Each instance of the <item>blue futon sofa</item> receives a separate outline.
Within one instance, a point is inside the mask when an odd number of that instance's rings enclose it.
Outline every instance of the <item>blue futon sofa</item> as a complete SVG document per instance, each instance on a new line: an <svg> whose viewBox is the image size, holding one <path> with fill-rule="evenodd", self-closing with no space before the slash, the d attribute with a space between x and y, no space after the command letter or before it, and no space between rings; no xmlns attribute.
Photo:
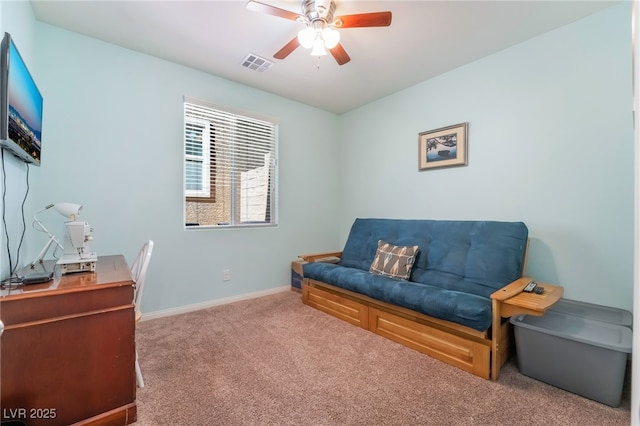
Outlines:
<svg viewBox="0 0 640 426"><path fill-rule="evenodd" d="M342 252L299 256L308 262L303 265L303 301L307 304L483 377L497 379L499 369L508 357L509 322L502 319L493 305L492 295L504 290L506 286L524 286L522 276L525 265L529 229L521 222L420 220L359 218L354 222ZM328 255L339 256L338 264L319 261Z"/></svg>

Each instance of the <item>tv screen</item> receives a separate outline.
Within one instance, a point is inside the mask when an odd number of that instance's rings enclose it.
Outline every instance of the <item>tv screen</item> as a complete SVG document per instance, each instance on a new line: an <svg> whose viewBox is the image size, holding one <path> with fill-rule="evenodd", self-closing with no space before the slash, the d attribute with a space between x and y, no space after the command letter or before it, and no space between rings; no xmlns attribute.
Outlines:
<svg viewBox="0 0 640 426"><path fill-rule="evenodd" d="M39 166L41 162L41 141L43 98L18 50L9 33L5 33L0 48L1 55L0 64L0 81L2 97L0 101L0 145L3 149L7 149L22 160Z"/></svg>

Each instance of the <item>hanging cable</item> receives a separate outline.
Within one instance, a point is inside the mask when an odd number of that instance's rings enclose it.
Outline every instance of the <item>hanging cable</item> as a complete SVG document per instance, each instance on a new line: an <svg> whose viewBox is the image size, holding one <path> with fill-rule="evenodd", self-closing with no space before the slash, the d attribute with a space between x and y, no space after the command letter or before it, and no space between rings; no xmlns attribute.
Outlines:
<svg viewBox="0 0 640 426"><path fill-rule="evenodd" d="M26 167L26 190L21 205L22 230L19 243L17 249L16 259L14 263L11 251L10 237L8 230L6 214L7 196L7 175L5 167L5 160L4 149L1 150L2 182L3 186L2 191L2 220L4 229L4 233L6 241L6 249L9 266L9 275L8 279L4 280L0 283L2 286L14 284L21 284L21 279L16 274L17 269L19 264L20 254L26 232L26 222L24 208L30 190L29 179L29 167L28 163L24 163Z"/></svg>
<svg viewBox="0 0 640 426"><path fill-rule="evenodd" d="M1 150L2 166L2 180L3 184L2 199L2 217L6 242L7 258L8 256L10 277L13 272L13 264L11 255L9 234L8 233L6 219L6 198L7 186L6 179L5 160L4 149Z"/></svg>
<svg viewBox="0 0 640 426"><path fill-rule="evenodd" d="M17 268L20 263L20 254L26 231L26 224L24 208L30 188L29 181L29 171L30 169L28 163L25 162L26 170L26 187L25 194L23 200L21 204L22 232L17 250L16 262L15 263L15 268ZM12 277L16 272L15 270L11 272Z"/></svg>

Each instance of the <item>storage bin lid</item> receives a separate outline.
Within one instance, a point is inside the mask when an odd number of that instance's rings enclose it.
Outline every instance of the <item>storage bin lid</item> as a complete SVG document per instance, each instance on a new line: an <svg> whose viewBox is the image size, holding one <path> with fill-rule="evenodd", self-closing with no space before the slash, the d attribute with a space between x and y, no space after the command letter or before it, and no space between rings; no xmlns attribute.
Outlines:
<svg viewBox="0 0 640 426"><path fill-rule="evenodd" d="M548 310L552 311L561 312L581 317L605 322L624 326L632 328L633 322L632 313L626 310L583 302L562 298Z"/></svg>
<svg viewBox="0 0 640 426"><path fill-rule="evenodd" d="M519 315L510 318L510 322L517 327L522 327L551 335L621 352L632 353L632 330L627 327L600 321L584 318L555 311L547 311L543 316Z"/></svg>

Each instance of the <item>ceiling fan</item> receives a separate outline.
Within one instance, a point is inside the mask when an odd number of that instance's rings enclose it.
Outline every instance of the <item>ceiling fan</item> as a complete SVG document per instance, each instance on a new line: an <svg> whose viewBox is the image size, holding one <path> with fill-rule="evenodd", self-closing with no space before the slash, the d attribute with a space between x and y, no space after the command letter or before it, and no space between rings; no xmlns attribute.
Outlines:
<svg viewBox="0 0 640 426"><path fill-rule="evenodd" d="M322 56L327 54L328 49L339 65L344 65L351 59L340 43L340 34L336 29L363 27L381 27L390 25L392 16L391 11L334 16L336 5L334 0L302 0L302 14L293 12L256 1L249 0L246 7L251 10L303 23L307 26L273 56L277 59L284 59L300 45L306 48L311 48L311 56Z"/></svg>

